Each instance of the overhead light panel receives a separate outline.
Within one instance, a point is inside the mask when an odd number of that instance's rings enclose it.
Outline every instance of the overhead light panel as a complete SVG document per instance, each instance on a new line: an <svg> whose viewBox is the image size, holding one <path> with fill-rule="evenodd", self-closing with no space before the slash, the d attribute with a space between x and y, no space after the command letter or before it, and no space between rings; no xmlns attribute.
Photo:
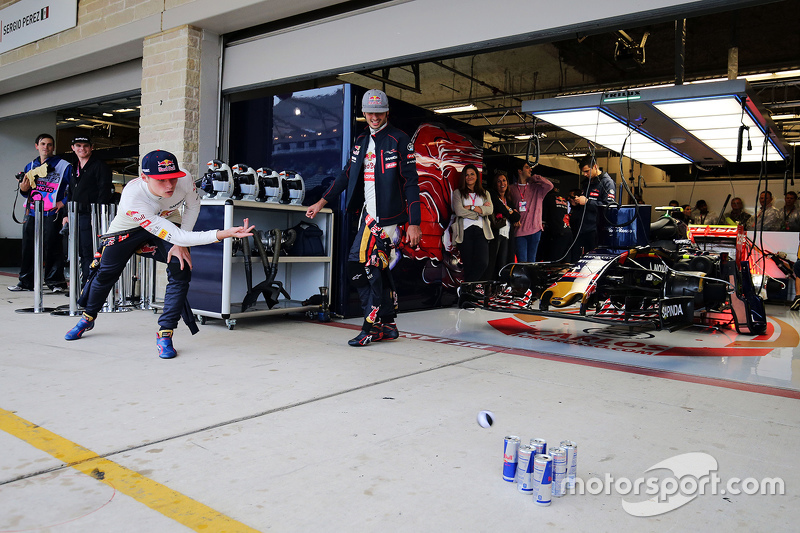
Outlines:
<svg viewBox="0 0 800 533"><path fill-rule="evenodd" d="M521 104L523 111L612 151L649 165L662 165L691 162L703 164L719 164L736 161L739 156L743 162L761 162L764 150L768 161L783 161L790 155L786 144L773 122L754 97L748 83L743 80L731 80L722 82L605 92L600 95L588 95L525 101ZM738 152L740 130L743 135L741 157ZM747 151L748 138L753 149Z"/></svg>
<svg viewBox="0 0 800 533"><path fill-rule="evenodd" d="M474 111L478 109L473 103L464 105L450 106L436 109L432 110L436 113L443 114L452 113Z"/></svg>

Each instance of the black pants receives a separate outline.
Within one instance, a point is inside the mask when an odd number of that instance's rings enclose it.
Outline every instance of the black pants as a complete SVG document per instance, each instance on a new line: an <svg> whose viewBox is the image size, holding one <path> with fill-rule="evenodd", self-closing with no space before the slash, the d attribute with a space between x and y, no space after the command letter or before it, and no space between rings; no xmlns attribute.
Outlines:
<svg viewBox="0 0 800 533"><path fill-rule="evenodd" d="M66 282L64 274L64 258L62 242L62 237L59 233L62 227L62 217L59 211L42 217L43 231L42 254L43 259L44 283L49 286L63 286ZM35 219L34 215L27 215L23 224L22 249L22 254L19 278L19 284L24 287L30 289L34 288L34 257Z"/></svg>
<svg viewBox="0 0 800 533"><path fill-rule="evenodd" d="M366 264L377 246L389 256L391 252L386 242L379 242L371 238L366 222L362 220L358 233L351 247L348 257L348 277L351 285L355 287L358 293L364 317L363 330L367 331L371 330L371 325L378 321L386 323L393 322L397 317L398 301L392 274L390 269Z"/></svg>
<svg viewBox="0 0 800 533"><path fill-rule="evenodd" d="M540 245L539 252L540 260L547 261L569 261L570 257L564 257L573 239L573 235L571 231L567 229L566 231L555 233L545 231Z"/></svg>
<svg viewBox="0 0 800 533"><path fill-rule="evenodd" d="M598 239L598 232L596 230L588 232L581 232L578 236L570 252L570 262L574 263L578 261L582 255L591 251L597 247Z"/></svg>
<svg viewBox="0 0 800 533"><path fill-rule="evenodd" d="M136 228L123 235L116 235L102 238L103 247L99 264L84 288L80 302L89 316L96 317L106 300L110 291L122 273L129 259L138 251L141 255L152 257L159 262L166 263L167 254L173 245L140 228ZM163 312L157 322L162 329L174 329L178 324L188 291L192 273L187 264L181 270L178 258L172 258L167 267L168 283L166 288Z"/></svg>
<svg viewBox="0 0 800 533"><path fill-rule="evenodd" d="M509 259L509 238L496 234L495 238L488 242L488 263L487 268L483 276L483 280L495 280L499 279L499 272L507 263L514 261Z"/></svg>
<svg viewBox="0 0 800 533"><path fill-rule="evenodd" d="M95 236L92 230L91 218L91 213L79 213L77 214L78 222L79 256L80 260L81 287L83 287L89 276L91 263L93 262L94 248L93 243Z"/></svg>
<svg viewBox="0 0 800 533"><path fill-rule="evenodd" d="M481 225L472 225L464 231L463 242L457 245L463 266L463 281L480 281L488 265L489 249L489 243L485 236Z"/></svg>

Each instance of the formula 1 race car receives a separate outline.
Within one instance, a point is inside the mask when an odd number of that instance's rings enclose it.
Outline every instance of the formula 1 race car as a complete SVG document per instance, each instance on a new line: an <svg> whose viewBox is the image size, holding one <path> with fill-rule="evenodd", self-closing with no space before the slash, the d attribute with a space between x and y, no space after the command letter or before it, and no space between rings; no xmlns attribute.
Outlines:
<svg viewBox="0 0 800 533"><path fill-rule="evenodd" d="M686 238L657 239L646 246L639 246L620 252L598 249L581 257L577 264L543 263L511 263L500 271L500 281L464 282L459 289L459 306L554 317L565 317L609 324L672 331L694 324L713 326L733 325L739 333L755 335L766 333L766 318L763 301L754 288L746 255L744 230L740 227L720 227L722 231L735 237L735 258L728 253L702 250L695 242L691 231ZM651 236L674 237L674 219L667 217L657 220L650 228Z"/></svg>

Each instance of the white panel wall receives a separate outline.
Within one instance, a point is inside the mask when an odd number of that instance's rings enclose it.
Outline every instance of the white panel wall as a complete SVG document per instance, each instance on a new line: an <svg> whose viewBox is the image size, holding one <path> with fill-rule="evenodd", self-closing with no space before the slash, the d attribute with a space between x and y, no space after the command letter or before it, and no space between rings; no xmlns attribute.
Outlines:
<svg viewBox="0 0 800 533"><path fill-rule="evenodd" d="M102 69L94 70L81 75L60 80L56 82L31 88L27 90L0 96L0 121L6 118L19 116L43 110L49 110L78 102L83 102L111 95L140 90L142 73L141 58ZM0 146L0 158L5 148Z"/></svg>
<svg viewBox="0 0 800 533"><path fill-rule="evenodd" d="M223 91L313 74L341 73L360 67L387 64L402 59L428 57L432 54L484 48L488 45L519 41L521 37L542 39L578 31L588 31L606 25L638 22L647 17L687 16L693 12L725 5L730 8L741 2L736 0L720 1L630 0L574 0L570 3L523 0L458 0L415 0L327 22L310 25L230 47L226 51L223 75Z"/></svg>
<svg viewBox="0 0 800 533"><path fill-rule="evenodd" d="M22 234L22 226L15 223L12 218L12 206L17 195L15 174L23 170L26 164L38 156L35 146L35 139L41 133L48 133L55 136L56 130L55 125L56 117L54 112L34 115L0 122L0 181L3 185L0 189L0 238L20 239ZM25 199L20 197L15 213L21 222L24 211L21 205ZM4 261L6 265L18 262L19 257Z"/></svg>

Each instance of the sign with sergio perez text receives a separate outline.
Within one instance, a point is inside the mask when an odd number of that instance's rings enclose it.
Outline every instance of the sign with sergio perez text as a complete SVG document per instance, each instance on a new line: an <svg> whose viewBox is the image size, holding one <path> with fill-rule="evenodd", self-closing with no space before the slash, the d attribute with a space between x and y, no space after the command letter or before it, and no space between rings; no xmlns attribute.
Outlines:
<svg viewBox="0 0 800 533"><path fill-rule="evenodd" d="M0 11L0 53L3 53L71 28L77 26L77 10L78 0L22 0Z"/></svg>

